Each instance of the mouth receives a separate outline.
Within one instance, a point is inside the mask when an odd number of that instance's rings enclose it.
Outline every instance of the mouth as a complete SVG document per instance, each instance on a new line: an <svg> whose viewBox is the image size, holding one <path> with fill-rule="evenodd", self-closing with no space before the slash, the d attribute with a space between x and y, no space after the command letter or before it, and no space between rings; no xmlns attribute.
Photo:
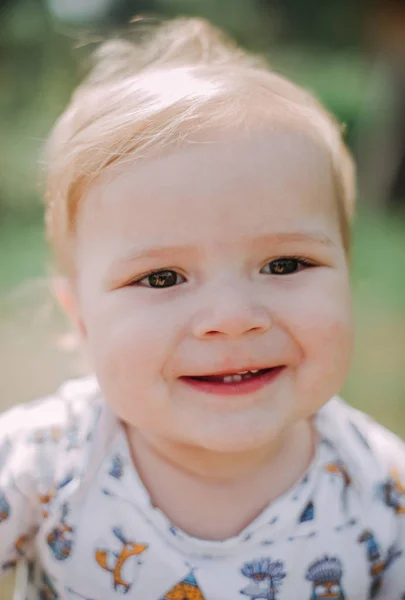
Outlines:
<svg viewBox="0 0 405 600"><path fill-rule="evenodd" d="M212 375L194 376L189 377L197 381L201 381L219 383L227 384L238 383L254 378L259 377L264 374L272 370L271 368L266 368L264 369L246 370L233 373L215 374Z"/></svg>
<svg viewBox="0 0 405 600"><path fill-rule="evenodd" d="M280 373L284 370L285 365L259 369L244 370L236 372L222 373L193 376L187 376L179 378L184 382L199 390L207 393L222 394L226 395L251 393L258 390L276 379Z"/></svg>

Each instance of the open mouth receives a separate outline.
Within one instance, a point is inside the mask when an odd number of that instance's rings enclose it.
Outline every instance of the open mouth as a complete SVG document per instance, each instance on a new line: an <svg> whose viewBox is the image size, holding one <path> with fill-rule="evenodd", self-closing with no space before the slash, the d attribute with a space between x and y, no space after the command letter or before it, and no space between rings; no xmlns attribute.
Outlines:
<svg viewBox="0 0 405 600"><path fill-rule="evenodd" d="M184 376L180 378L184 383L201 392L209 394L225 396L252 394L256 392L275 381L284 370L286 365L281 365L269 368L245 370L231 373L220 373L208 375L190 376Z"/></svg>
<svg viewBox="0 0 405 600"><path fill-rule="evenodd" d="M231 384L240 383L240 382L259 377L273 370L271 367L266 369L252 370L243 371L235 373L229 374L221 374L201 376L193 376L189 378L196 381L216 383Z"/></svg>

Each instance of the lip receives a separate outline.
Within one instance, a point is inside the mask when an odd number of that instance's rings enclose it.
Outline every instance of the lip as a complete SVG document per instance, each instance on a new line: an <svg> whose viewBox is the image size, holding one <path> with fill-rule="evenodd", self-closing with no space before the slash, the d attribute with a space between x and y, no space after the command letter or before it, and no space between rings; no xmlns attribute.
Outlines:
<svg viewBox="0 0 405 600"><path fill-rule="evenodd" d="M224 370L218 371L213 371L201 373L193 373L189 375L185 375L184 377L195 377L216 376L220 376L233 375L248 371L255 371L266 370L278 367L283 365L276 364L272 366L271 364L251 365L246 366L245 364L238 368L231 368L225 371Z"/></svg>
<svg viewBox="0 0 405 600"><path fill-rule="evenodd" d="M251 394L274 382L285 369L285 364L272 368L268 371L262 374L252 378L233 383L226 383L210 381L198 380L188 376L184 376L180 378L182 382L199 391L209 394L228 396ZM229 371L225 374L231 374L236 373L239 371ZM213 373L209 375L220 375L224 373Z"/></svg>

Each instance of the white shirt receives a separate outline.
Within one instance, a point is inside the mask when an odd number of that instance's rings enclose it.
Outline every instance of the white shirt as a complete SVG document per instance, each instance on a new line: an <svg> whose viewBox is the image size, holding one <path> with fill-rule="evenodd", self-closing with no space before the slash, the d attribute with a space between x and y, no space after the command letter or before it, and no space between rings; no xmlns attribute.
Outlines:
<svg viewBox="0 0 405 600"><path fill-rule="evenodd" d="M103 400L94 376L64 384L54 396L16 407L0 416L0 573L20 563L16 598L25 600L110 600L123 597L136 600L320 600L405 599L405 446L398 438L338 398L331 399L315 418L320 440L315 457L305 477L269 506L240 534L224 541L209 541L193 538L172 525L161 511L153 506L131 460L128 444L120 423Z"/></svg>

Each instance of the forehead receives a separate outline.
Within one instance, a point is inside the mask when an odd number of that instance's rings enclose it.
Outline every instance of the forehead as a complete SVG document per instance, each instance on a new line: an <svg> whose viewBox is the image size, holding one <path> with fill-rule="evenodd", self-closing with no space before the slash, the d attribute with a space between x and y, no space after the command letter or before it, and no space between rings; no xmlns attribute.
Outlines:
<svg viewBox="0 0 405 600"><path fill-rule="evenodd" d="M118 165L102 176L84 201L79 220L78 232L89 221L93 231L98 228L107 236L117 236L122 240L147 239L149 244L171 242L174 236L188 242L200 234L212 241L253 234L258 235L268 232L309 227L333 229L332 235L339 237L338 215L330 157L321 143L305 132L275 128L271 131L257 131L238 135L234 132L215 137L206 134L201 139L190 142L167 154L134 164Z"/></svg>

